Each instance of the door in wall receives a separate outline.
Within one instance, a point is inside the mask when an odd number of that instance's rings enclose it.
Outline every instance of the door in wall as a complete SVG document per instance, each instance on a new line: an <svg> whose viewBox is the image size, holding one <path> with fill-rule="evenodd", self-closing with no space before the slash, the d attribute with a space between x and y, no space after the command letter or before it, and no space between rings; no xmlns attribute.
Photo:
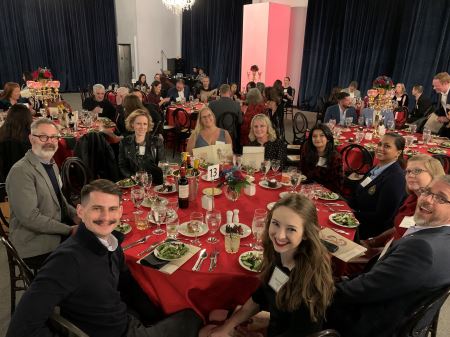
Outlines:
<svg viewBox="0 0 450 337"><path fill-rule="evenodd" d="M124 86L131 83L132 74L131 51L131 44L118 44L118 55L119 77L119 82L120 86Z"/></svg>

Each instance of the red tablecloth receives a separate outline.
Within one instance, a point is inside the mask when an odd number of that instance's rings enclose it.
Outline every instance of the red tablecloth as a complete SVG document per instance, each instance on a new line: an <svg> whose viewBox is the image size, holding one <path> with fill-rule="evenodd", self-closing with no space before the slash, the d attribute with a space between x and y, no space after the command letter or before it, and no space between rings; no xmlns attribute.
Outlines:
<svg viewBox="0 0 450 337"><path fill-rule="evenodd" d="M193 107L189 104L184 104L170 105L167 109L166 114L167 124L171 126L174 126L175 124L173 116L173 112L178 108L181 108L185 110L189 115L193 113L193 112L197 112L202 109L205 105L204 103L198 103L193 106ZM190 126L194 129L196 122L197 121L193 121L193 125Z"/></svg>
<svg viewBox="0 0 450 337"><path fill-rule="evenodd" d="M222 308L233 308L237 305L244 303L259 285L257 274L245 270L238 264L238 256L251 248L242 246L237 254L227 254L224 250L224 238L218 231L216 235L221 241L214 245L204 242L209 235L208 233L201 237L202 247L207 249L208 255L217 246L220 251L217 268L212 272L208 272L209 264L209 257L203 264L199 273L191 270L198 256L198 253L170 276L149 267L143 266L136 263L138 253L156 241L161 240L166 236L153 236L145 243L125 251L126 261L133 275L144 290L156 304L160 304L165 314L170 314L185 308L192 308L204 317L213 309ZM256 185L256 195L252 197L242 194L237 202L229 201L223 194L215 198L215 209L222 211L222 225L225 221L225 210L239 209L240 222L251 227L254 209L259 208L266 208L267 203L279 200L279 193L288 189L284 187L276 190L269 190ZM178 210L180 224L189 220L190 213L194 211L206 212L201 207L201 200L202 190L206 187L212 187L216 183L208 183L200 179L198 196L196 202L190 202L188 210ZM327 227L338 228L328 220L330 212L321 201L315 201L318 208L320 224ZM153 228L142 231L136 230L134 223L130 220L133 230L126 237L123 245L133 242L145 235L150 234ZM132 219L133 206L130 201L124 201L124 218ZM341 234L353 240L355 230L345 229L348 234ZM242 243L252 243L252 235L240 241ZM125 195L129 200L129 191ZM338 207L343 210L349 207ZM174 192L173 197L178 196ZM140 209L147 211L144 207ZM261 177L257 176L256 181Z"/></svg>

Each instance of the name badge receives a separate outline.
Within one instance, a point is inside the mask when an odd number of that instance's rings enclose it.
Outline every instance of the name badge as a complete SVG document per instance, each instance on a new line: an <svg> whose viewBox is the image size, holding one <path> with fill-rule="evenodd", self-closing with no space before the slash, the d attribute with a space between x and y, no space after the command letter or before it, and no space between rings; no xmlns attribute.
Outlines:
<svg viewBox="0 0 450 337"><path fill-rule="evenodd" d="M363 187L365 187L372 182L372 179L369 177L367 177L359 184Z"/></svg>
<svg viewBox="0 0 450 337"><path fill-rule="evenodd" d="M271 277L269 281L269 286L276 292L278 292L284 284L286 284L289 279L289 276L287 275L277 267L276 266Z"/></svg>
<svg viewBox="0 0 450 337"><path fill-rule="evenodd" d="M404 228L409 228L415 225L415 221L413 216L405 216L399 226L399 227Z"/></svg>
<svg viewBox="0 0 450 337"><path fill-rule="evenodd" d="M145 156L145 146L139 146L139 155L143 156L144 154Z"/></svg>

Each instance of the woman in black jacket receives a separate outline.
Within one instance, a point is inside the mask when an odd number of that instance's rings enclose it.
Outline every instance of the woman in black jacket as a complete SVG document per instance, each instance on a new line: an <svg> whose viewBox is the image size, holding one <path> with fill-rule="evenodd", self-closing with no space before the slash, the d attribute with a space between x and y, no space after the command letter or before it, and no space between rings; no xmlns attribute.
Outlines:
<svg viewBox="0 0 450 337"><path fill-rule="evenodd" d="M164 147L162 140L153 134L153 123L151 118L146 110L139 109L132 112L126 119L126 126L129 131L134 131L134 133L122 139L119 145L119 167L121 175L125 177L129 177L139 171L143 170L151 174L155 185L162 184L163 180L162 170L158 166L159 161L165 158Z"/></svg>

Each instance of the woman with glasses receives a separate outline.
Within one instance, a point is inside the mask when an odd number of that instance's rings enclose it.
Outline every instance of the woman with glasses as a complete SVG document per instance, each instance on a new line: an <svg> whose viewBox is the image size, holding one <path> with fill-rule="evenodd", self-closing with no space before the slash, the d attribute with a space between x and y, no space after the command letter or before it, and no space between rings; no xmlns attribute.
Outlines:
<svg viewBox="0 0 450 337"><path fill-rule="evenodd" d="M399 209L394 219L394 227L387 230L378 236L361 241L363 245L369 248L374 248L383 247L392 237L396 240L400 238L404 235L406 228L399 226L404 222L409 221L414 214L416 207L418 197L425 187L430 184L433 179L445 175L442 165L437 159L425 154L419 154L412 157L408 160L405 172L406 187L407 197Z"/></svg>
<svg viewBox="0 0 450 337"><path fill-rule="evenodd" d="M216 126L216 121L215 116L211 109L205 106L198 114L196 126L189 139L187 146L187 151L192 153L192 149L206 146L213 145L218 141L222 142L226 144L232 144L232 140L230 135L227 131Z"/></svg>
<svg viewBox="0 0 450 337"><path fill-rule="evenodd" d="M388 133L381 138L376 149L375 155L379 163L364 176L356 188L350 201L350 205L353 209L356 217L361 225L358 227L359 239L365 239L376 236L393 227L394 218L405 197L405 192L404 163L403 152L405 145L405 140L401 135L394 133Z"/></svg>

